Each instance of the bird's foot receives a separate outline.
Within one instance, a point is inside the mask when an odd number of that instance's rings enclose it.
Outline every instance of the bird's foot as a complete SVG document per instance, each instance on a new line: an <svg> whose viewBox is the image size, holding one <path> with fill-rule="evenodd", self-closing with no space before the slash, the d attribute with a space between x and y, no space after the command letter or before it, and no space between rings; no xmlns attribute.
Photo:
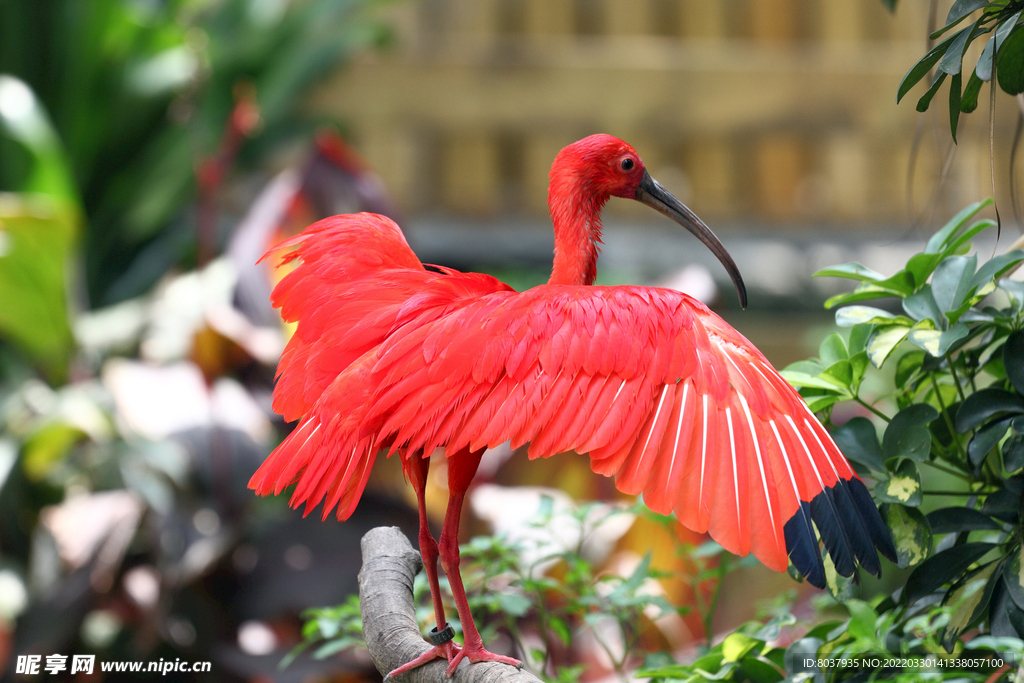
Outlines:
<svg viewBox="0 0 1024 683"><path fill-rule="evenodd" d="M445 676L446 680L451 678L454 674L459 664L464 658L473 663L488 661L494 661L512 666L522 670L523 664L520 660L510 657L494 654L488 651L481 645L463 645L460 651L456 654L454 658L449 660L449 665L446 671Z"/></svg>
<svg viewBox="0 0 1024 683"><path fill-rule="evenodd" d="M389 672L383 679L384 683L391 681L397 676L417 668L434 660L443 658L450 662L458 655L462 648L458 644L450 640L436 645L413 660Z"/></svg>

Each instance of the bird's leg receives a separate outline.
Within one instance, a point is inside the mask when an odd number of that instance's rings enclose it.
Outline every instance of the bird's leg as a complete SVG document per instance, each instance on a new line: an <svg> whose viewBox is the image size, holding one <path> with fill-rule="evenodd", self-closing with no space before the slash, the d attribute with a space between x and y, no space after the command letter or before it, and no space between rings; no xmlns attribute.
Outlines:
<svg viewBox="0 0 1024 683"><path fill-rule="evenodd" d="M439 542L440 561L448 579L463 629L464 641L461 649L449 663L446 676L451 677L462 659L467 658L472 662L495 661L521 668L522 662L513 658L494 654L486 650L473 620L459 570L460 562L458 536L462 507L466 491L479 465L484 450L473 452L466 448L448 457L449 500Z"/></svg>
<svg viewBox="0 0 1024 683"><path fill-rule="evenodd" d="M405 461L406 470L417 497L419 516L419 534L418 539L420 551L431 594L437 625L432 634L444 634L448 626L441 597L438 575L438 546L430 531L426 509L425 493L430 461L429 455L424 458L418 450ZM388 673L384 680L386 681L397 675L407 672L437 658L443 658L451 662L461 648L451 639L428 650L418 657Z"/></svg>

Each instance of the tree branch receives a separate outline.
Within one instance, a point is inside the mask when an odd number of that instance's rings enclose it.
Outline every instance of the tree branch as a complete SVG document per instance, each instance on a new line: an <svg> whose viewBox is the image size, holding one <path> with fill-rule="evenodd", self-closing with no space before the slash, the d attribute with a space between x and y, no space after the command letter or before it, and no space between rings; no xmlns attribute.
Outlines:
<svg viewBox="0 0 1024 683"><path fill-rule="evenodd" d="M431 647L420 633L415 617L413 598L413 580L421 565L421 557L412 547L405 535L396 527L379 527L369 531L362 539L361 546L363 565L358 577L364 635L374 664L380 673L385 674L425 652ZM542 683L530 673L503 664L492 662L471 663L464 661L458 668L452 680L458 683ZM441 658L397 678L396 683L443 683L447 662Z"/></svg>

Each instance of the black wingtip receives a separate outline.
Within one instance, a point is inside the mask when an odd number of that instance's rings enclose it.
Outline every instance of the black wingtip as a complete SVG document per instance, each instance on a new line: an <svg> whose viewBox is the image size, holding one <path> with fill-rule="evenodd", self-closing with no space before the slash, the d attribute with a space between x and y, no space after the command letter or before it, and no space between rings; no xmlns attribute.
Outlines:
<svg viewBox="0 0 1024 683"><path fill-rule="evenodd" d="M849 480L840 480L834 485L823 490L809 502L801 501L799 509L784 525L785 540L790 559L796 569L810 583L819 588L825 588L825 577L822 559L812 521L816 527L838 573L848 577L854 575L857 562L876 577L881 575L881 566L878 553L896 563L896 551L889 531L863 483L857 477Z"/></svg>

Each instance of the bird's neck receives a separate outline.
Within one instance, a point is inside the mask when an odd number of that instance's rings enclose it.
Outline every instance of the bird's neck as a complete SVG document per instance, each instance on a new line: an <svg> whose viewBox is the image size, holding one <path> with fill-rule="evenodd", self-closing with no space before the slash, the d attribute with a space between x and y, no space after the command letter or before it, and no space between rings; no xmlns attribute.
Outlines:
<svg viewBox="0 0 1024 683"><path fill-rule="evenodd" d="M555 238L553 268L548 284L590 285L594 282L601 241L601 227L600 216L601 210L608 197L577 190L571 197L554 193L549 196L549 205L554 226Z"/></svg>

